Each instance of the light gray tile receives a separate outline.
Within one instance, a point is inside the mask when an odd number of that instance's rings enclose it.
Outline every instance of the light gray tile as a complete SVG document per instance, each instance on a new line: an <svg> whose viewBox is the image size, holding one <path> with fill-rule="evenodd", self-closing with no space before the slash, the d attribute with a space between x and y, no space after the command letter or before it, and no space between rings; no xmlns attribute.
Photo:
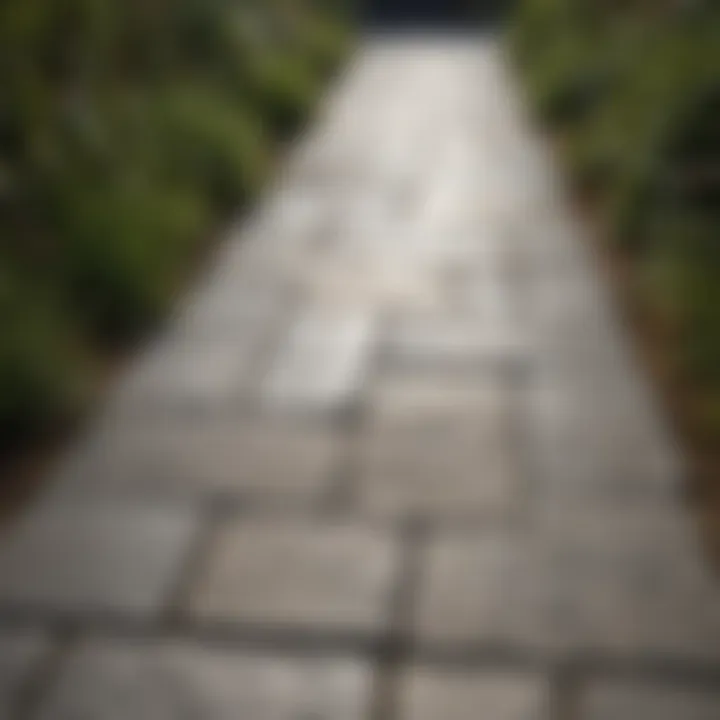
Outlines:
<svg viewBox="0 0 720 720"><path fill-rule="evenodd" d="M548 688L545 681L534 677L479 670L437 670L425 668L414 668L405 675L402 686L400 720L479 720L549 720Z"/></svg>
<svg viewBox="0 0 720 720"><path fill-rule="evenodd" d="M309 312L301 318L291 331L286 343L282 347L263 385L262 401L267 407L281 412L332 411L343 409L355 399L363 386L371 355L374 331L372 318L364 314L356 315L330 311Z"/></svg>
<svg viewBox="0 0 720 720"><path fill-rule="evenodd" d="M503 518L518 502L519 485L516 466L513 455L509 400L496 377L454 380L451 376L429 376L394 378L382 383L374 396L367 432L362 447L362 463L357 485L358 500L365 509L382 515L481 516Z"/></svg>
<svg viewBox="0 0 720 720"><path fill-rule="evenodd" d="M278 627L321 629L348 632L378 633L387 628L390 595L393 589L397 559L396 549L390 537L359 526L287 521L241 521L226 527L221 533L200 583L192 606L196 615L204 619Z"/></svg>
<svg viewBox="0 0 720 720"><path fill-rule="evenodd" d="M180 510L160 509L139 505L70 505L46 503L34 509L9 528L0 547L0 606L25 609L34 608L51 613L79 613L114 612L141 617L154 616L161 610L177 580L196 532L196 517Z"/></svg>
<svg viewBox="0 0 720 720"><path fill-rule="evenodd" d="M319 720L364 720L369 701L370 675L367 667L358 660L289 659L202 649L178 644L148 645L93 642L84 644L71 658L61 674L58 685L41 707L39 720L74 720L81 717L96 720L176 720L180 718L211 720L295 720L299 718L315 718Z"/></svg>
<svg viewBox="0 0 720 720"><path fill-rule="evenodd" d="M29 679L49 650L49 643L41 634L17 630L13 631L3 630L0 634L0 720L11 720L14 716L14 709L17 705L23 686Z"/></svg>
<svg viewBox="0 0 720 720"><path fill-rule="evenodd" d="M582 698L579 720L716 720L720 715L720 691L715 692L704 690L676 687L666 684L650 685L646 683L631 684L625 683L598 682L592 684Z"/></svg>

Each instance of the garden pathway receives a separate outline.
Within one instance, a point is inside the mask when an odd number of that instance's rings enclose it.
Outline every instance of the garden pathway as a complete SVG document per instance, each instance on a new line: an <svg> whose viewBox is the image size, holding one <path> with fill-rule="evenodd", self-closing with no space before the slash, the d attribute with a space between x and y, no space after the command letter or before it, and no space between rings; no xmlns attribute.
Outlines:
<svg viewBox="0 0 720 720"><path fill-rule="evenodd" d="M43 497L6 531L0 543L0 718L50 720L716 720L720 717L720 589L705 564L680 499L682 465L563 198L552 164L528 128L497 43L475 37L368 38L263 202L229 234L211 268L161 336L120 380L97 421L62 460Z"/></svg>

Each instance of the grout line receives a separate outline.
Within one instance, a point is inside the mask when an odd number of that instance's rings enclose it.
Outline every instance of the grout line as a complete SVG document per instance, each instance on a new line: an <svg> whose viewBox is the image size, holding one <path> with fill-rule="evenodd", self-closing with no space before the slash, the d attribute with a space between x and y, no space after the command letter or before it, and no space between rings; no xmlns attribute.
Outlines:
<svg viewBox="0 0 720 720"><path fill-rule="evenodd" d="M402 670L413 654L413 637L421 588L424 553L427 537L427 526L420 520L412 519L402 523L398 531L401 547L401 560L394 590L389 600L390 636L396 639L376 657L376 677L373 695L372 720L392 720L400 716L399 698Z"/></svg>

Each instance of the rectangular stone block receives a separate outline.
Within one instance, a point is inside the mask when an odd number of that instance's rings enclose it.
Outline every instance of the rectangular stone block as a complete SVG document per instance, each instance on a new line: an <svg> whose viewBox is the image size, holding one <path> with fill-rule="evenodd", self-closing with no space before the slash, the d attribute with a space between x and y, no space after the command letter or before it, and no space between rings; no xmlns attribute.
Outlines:
<svg viewBox="0 0 720 720"><path fill-rule="evenodd" d="M404 674L401 688L399 720L550 720L548 689L546 681L534 677L479 670L439 670L417 666Z"/></svg>
<svg viewBox="0 0 720 720"><path fill-rule="evenodd" d="M420 642L431 646L514 649L527 652L555 650L561 640L562 618L554 617L552 611L554 579L543 566L541 558L525 540L504 534L485 532L476 536L444 535L431 542L422 555L422 579L419 591L415 631Z"/></svg>
<svg viewBox="0 0 720 720"><path fill-rule="evenodd" d="M558 611L561 616L565 647L572 651L614 658L708 662L720 662L720 584L706 560L691 528L676 508L639 510L619 506L603 510L593 509L571 512L561 507L546 518L538 542L544 546L545 565L552 578Z"/></svg>
<svg viewBox="0 0 720 720"><path fill-rule="evenodd" d="M197 338L191 341L164 341L150 349L130 371L115 393L112 405L119 410L137 414L165 411L225 410L237 406L244 397L253 376L255 353L254 343L243 340L212 340Z"/></svg>
<svg viewBox="0 0 720 720"><path fill-rule="evenodd" d="M50 650L48 641L41 634L17 630L9 631L4 629L0 634L0 720L10 720L16 716L16 710L23 690L40 663Z"/></svg>
<svg viewBox="0 0 720 720"><path fill-rule="evenodd" d="M676 685L641 682L636 684L605 681L593 683L581 699L578 720L717 720L720 716L720 691L714 691L686 688Z"/></svg>
<svg viewBox="0 0 720 720"><path fill-rule="evenodd" d="M182 338L190 338L209 342L220 341L259 345L277 326L290 305L289 293L273 277L260 275L251 281L244 278L225 281L219 280L197 293L181 308L173 328L174 334Z"/></svg>
<svg viewBox="0 0 720 720"><path fill-rule="evenodd" d="M301 522L241 521L227 526L220 535L192 602L192 611L198 617L205 620L273 627L348 632L378 633L387 628L390 599L396 574L397 552L392 540L386 535L358 526Z"/></svg>
<svg viewBox="0 0 720 720"><path fill-rule="evenodd" d="M263 384L262 401L266 407L281 412L331 412L347 408L357 396L363 386L372 350L373 334L373 323L371 316L320 311L304 315L292 329L286 343L282 345L269 374Z"/></svg>
<svg viewBox="0 0 720 720"><path fill-rule="evenodd" d="M196 535L197 521L193 515L183 511L137 505L68 505L47 503L40 505L9 527L0 547L0 607L24 610L33 609L50 613L73 614L110 612L145 618L155 615L162 610L179 578L188 552Z"/></svg>
<svg viewBox="0 0 720 720"><path fill-rule="evenodd" d="M297 423L275 423L261 417L236 418L233 414L173 418L154 423L124 420L109 423L98 433L84 440L69 455L56 474L54 491L62 495L116 497L146 499L202 501L222 497L256 496L265 498L315 499L328 489L342 452L341 439L330 428Z"/></svg>
<svg viewBox="0 0 720 720"><path fill-rule="evenodd" d="M359 661L341 658L326 659L318 658L289 659L261 654L244 654L227 650L211 650L178 643L152 644L98 642L85 642L70 658L60 674L59 681L40 708L38 720L74 720L81 717L96 720L177 720L181 718L209 720L293 720L304 718L319 720L364 720L367 716L371 686L369 669Z"/></svg>
<svg viewBox="0 0 720 720"><path fill-rule="evenodd" d="M449 312L446 317L409 317L402 319L389 329L382 346L382 351L391 367L414 369L430 368L453 371L482 369L509 362L513 364L526 361L529 350L527 344L520 336L516 327L500 324L481 324L476 317L460 317Z"/></svg>
<svg viewBox="0 0 720 720"><path fill-rule="evenodd" d="M383 515L412 515L503 518L516 504L519 487L513 452L509 400L497 378L490 377L456 380L449 377L429 375L390 379L381 383L374 394L367 432L364 438L357 492L362 506L371 512Z"/></svg>

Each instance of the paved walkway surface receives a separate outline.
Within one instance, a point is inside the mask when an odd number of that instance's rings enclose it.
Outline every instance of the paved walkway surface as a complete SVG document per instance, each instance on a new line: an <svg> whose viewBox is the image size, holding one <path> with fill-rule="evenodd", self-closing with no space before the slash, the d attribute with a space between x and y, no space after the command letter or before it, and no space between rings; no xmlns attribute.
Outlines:
<svg viewBox="0 0 720 720"><path fill-rule="evenodd" d="M167 331L122 378L98 421L62 461L44 496L6 532L0 543L0 717L70 720L718 720L720 714L720 586L711 578L679 499L681 465L570 217L548 159L527 128L498 46L480 38L369 39L329 98L325 112L288 161L286 172L253 216L241 223Z"/></svg>

